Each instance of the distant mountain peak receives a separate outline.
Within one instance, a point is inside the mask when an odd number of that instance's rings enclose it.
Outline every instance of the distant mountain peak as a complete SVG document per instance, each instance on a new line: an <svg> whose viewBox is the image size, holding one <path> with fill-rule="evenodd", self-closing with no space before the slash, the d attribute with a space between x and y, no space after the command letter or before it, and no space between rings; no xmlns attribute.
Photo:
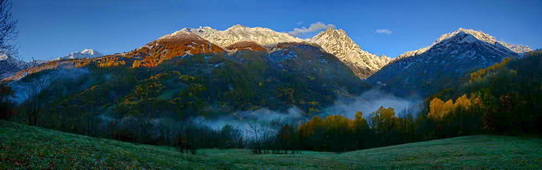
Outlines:
<svg viewBox="0 0 542 170"><path fill-rule="evenodd" d="M244 28L248 28L248 27L243 25L237 24L232 26L228 29Z"/></svg>
<svg viewBox="0 0 542 170"><path fill-rule="evenodd" d="M323 50L329 53L334 55L338 58L350 68L358 77L362 78L366 78L387 64L391 59L384 57L380 57L376 55L363 50L359 45L352 40L344 30L330 27L308 40L309 42L317 44L321 46Z"/></svg>
<svg viewBox="0 0 542 170"><path fill-rule="evenodd" d="M321 35L319 36L326 35L332 35L336 37L344 37L349 39L349 37L347 33L342 29L337 29L333 27L329 27L324 31L323 31L315 36Z"/></svg>
<svg viewBox="0 0 542 170"><path fill-rule="evenodd" d="M94 51L96 50L90 49L85 49L79 53L84 54L94 55L98 53L99 52Z"/></svg>
<svg viewBox="0 0 542 170"><path fill-rule="evenodd" d="M174 32L175 33L165 35L159 38L158 40L164 40L169 39L167 40L175 39L192 38L201 39L201 37L195 32L204 31L206 30L204 29L181 29L181 30Z"/></svg>
<svg viewBox="0 0 542 170"><path fill-rule="evenodd" d="M9 56L5 54L1 54L3 55L0 55L0 61L2 60L6 60L10 57Z"/></svg>
<svg viewBox="0 0 542 170"><path fill-rule="evenodd" d="M509 44L505 42L501 41L497 41L495 37L481 31L470 29L460 28L454 32L443 34L435 41L429 46L416 50L406 52L398 56L395 60L401 59L424 53L432 47L441 42L454 37L458 37L462 38L461 43L473 43L477 40L496 46L501 46L507 48L507 49L519 54L527 52L532 50L528 46L520 45Z"/></svg>
<svg viewBox="0 0 542 170"><path fill-rule="evenodd" d="M394 87L385 87L397 94L405 95L416 94L426 95L444 88L453 87L464 74L470 71L490 66L501 61L507 57L519 57L519 52L503 42L499 41L494 37L481 31L477 31L469 29L460 28L456 31L442 35L429 46L421 49L405 53L398 57L392 62L370 77L368 81L373 83L394 84Z"/></svg>
<svg viewBox="0 0 542 170"><path fill-rule="evenodd" d="M445 34L438 38L434 43L435 44L440 42L444 40L458 35L463 36L463 34L467 34L472 36L477 39L488 43L494 45L497 41L494 37L481 31L479 31L471 29L459 28L458 30L451 33Z"/></svg>
<svg viewBox="0 0 542 170"><path fill-rule="evenodd" d="M103 56L103 54L92 49L85 49L79 52L73 52L65 56L61 57L60 57L54 60L65 59L78 59L91 58L95 58Z"/></svg>

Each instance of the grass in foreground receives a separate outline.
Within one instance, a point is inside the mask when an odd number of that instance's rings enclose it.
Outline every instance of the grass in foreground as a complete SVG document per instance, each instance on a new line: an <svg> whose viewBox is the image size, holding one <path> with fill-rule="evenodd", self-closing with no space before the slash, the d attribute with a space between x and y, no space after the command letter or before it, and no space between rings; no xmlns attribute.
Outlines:
<svg viewBox="0 0 542 170"><path fill-rule="evenodd" d="M0 169L26 168L37 169L72 169L103 168L124 169L128 168L167 169L345 169L386 168L435 168L440 169L444 168L455 169L459 168L478 169L482 168L499 169L542 169L542 139L538 138L495 136L469 136L422 142L349 152L341 154L305 151L300 154L288 155L252 155L249 150L241 149L224 150L212 149L199 150L197 155L181 154L171 147L132 144L118 141L88 137L7 122L0 120Z"/></svg>

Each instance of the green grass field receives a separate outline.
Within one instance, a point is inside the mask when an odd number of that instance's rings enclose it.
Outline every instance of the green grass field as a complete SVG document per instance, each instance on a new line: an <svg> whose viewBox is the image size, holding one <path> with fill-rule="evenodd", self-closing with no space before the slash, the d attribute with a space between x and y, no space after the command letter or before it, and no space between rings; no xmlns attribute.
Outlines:
<svg viewBox="0 0 542 170"><path fill-rule="evenodd" d="M410 169L420 168L451 169L465 168L470 169L542 169L542 139L530 137L486 136L469 136L422 142L349 152L340 154L323 152L313 152L305 151L299 154L279 155L255 155L244 149L223 150L213 149L199 150L197 155L181 154L171 147L142 145L89 137L22 125L8 122L0 121L0 169L26 168L37 169L101 169L105 168L122 169L263 169L393 169L401 168Z"/></svg>

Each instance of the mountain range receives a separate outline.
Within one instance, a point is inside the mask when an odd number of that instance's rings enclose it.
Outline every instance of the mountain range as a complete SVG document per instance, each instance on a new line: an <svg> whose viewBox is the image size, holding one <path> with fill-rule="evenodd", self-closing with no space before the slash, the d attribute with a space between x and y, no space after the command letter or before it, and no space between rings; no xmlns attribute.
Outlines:
<svg viewBox="0 0 542 170"><path fill-rule="evenodd" d="M235 25L223 31L216 30L210 27L190 28L185 28L172 34L164 36L163 38L184 32L188 32L196 34L214 44L224 48L236 43L243 42L252 42L271 49L279 43L289 42L306 43L321 47L326 52L334 55L344 63L360 78L366 78L391 61L391 58L384 56L380 57L364 50L349 37L344 30L332 28L328 28L324 31L309 39L302 39L294 37L286 33L277 32L267 28L256 27L252 28L240 25Z"/></svg>
<svg viewBox="0 0 542 170"><path fill-rule="evenodd" d="M42 64L49 62L48 60L41 60L25 61L6 55L0 55L0 80L14 76L18 75L16 74L22 75L25 69L32 67L38 67ZM79 59L96 58L104 55L92 49L85 49L79 52L74 52L62 57L57 58L52 61L58 60L67 59Z"/></svg>
<svg viewBox="0 0 542 170"><path fill-rule="evenodd" d="M28 74L61 67L84 67L92 63L100 67L105 67L126 65L132 68L152 68L177 57L183 58L188 56L202 54L223 54L227 56L234 56L247 51L266 53L269 56L293 58L291 53L284 50L290 48L309 48L314 50L331 55L352 71L357 77L391 92L403 95L419 94L424 95L454 85L464 73L488 66L501 61L505 57L519 58L524 53L532 50L526 46L508 44L480 31L460 28L455 32L444 34L430 45L420 49L404 53L393 59L386 56L378 56L369 52L362 50L361 46L353 41L343 29L328 28L311 38L305 39L294 37L286 33L274 31L268 28L235 25L225 30L217 30L210 27L184 28L171 34L165 35L150 43L126 53L102 56L99 52L88 49L61 57L53 62L36 66L20 72L7 80L17 80ZM20 68L14 67L10 71L22 70Z"/></svg>
<svg viewBox="0 0 542 170"><path fill-rule="evenodd" d="M418 94L424 96L445 88L452 87L456 85L461 77L466 73L490 66L501 61L506 57L517 58L526 52L531 51L529 47L518 45L512 45L501 41L497 41L495 37L489 35L484 32L461 28L454 32L444 34L429 46L413 51L406 52L387 65L367 79L368 82L381 85L383 88L400 95L409 95Z"/></svg>

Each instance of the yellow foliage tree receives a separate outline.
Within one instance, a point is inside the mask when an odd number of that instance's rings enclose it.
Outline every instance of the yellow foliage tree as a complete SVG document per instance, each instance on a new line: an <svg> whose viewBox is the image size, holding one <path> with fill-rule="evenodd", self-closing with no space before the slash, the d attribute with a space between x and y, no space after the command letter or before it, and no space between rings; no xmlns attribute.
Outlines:
<svg viewBox="0 0 542 170"><path fill-rule="evenodd" d="M430 103L429 105L430 109L429 108L430 112L428 114L428 118L435 120L436 119L440 119L442 115L441 115L443 112L444 101L438 98L434 98Z"/></svg>
<svg viewBox="0 0 542 170"><path fill-rule="evenodd" d="M306 137L313 135L318 128L322 128L323 124L324 126L324 121L321 117L317 116L314 116L312 119L304 124L300 125L298 129L299 129L299 133L301 133L301 136Z"/></svg>
<svg viewBox="0 0 542 170"><path fill-rule="evenodd" d="M463 96L456 98L455 102L451 99L445 102L438 98L435 98L429 102L429 112L427 116L430 119L439 121L443 119L447 116L454 113L455 112L459 109L464 111L468 111L470 109L475 105L479 105L481 104L481 100L480 98L473 95L471 98L468 98L467 95L461 95Z"/></svg>
<svg viewBox="0 0 542 170"><path fill-rule="evenodd" d="M351 121L350 128L354 130L355 131L359 130L361 128L368 128L368 126L367 122L363 116L363 113L359 111L357 112L356 113L353 121Z"/></svg>

